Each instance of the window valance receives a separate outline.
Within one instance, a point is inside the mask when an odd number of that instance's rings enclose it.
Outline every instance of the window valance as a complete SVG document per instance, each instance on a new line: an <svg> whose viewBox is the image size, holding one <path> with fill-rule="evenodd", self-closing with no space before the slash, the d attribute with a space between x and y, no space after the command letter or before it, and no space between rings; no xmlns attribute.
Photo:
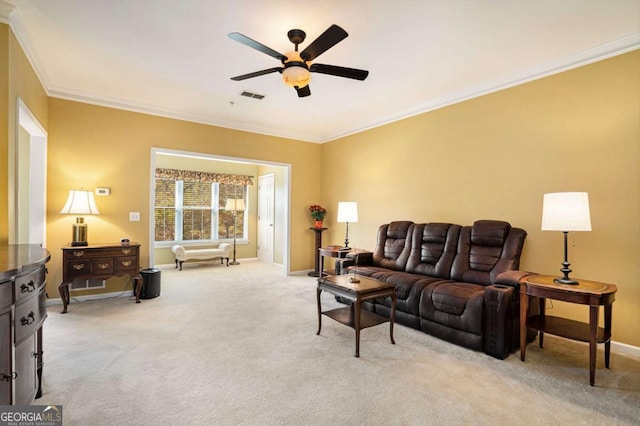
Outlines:
<svg viewBox="0 0 640 426"><path fill-rule="evenodd" d="M156 178L159 179L174 180L193 181L211 183L229 184L236 185L253 185L253 176L245 175L228 174L196 171L156 168Z"/></svg>

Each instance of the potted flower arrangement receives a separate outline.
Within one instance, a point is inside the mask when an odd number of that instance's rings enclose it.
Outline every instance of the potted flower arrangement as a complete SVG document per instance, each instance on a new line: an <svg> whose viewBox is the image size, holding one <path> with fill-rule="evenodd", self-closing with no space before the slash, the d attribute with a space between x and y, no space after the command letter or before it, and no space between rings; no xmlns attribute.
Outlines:
<svg viewBox="0 0 640 426"><path fill-rule="evenodd" d="M327 213L327 210L319 205L311 205L308 210L309 210L311 217L314 221L314 226L317 228L322 228L323 224L323 221Z"/></svg>

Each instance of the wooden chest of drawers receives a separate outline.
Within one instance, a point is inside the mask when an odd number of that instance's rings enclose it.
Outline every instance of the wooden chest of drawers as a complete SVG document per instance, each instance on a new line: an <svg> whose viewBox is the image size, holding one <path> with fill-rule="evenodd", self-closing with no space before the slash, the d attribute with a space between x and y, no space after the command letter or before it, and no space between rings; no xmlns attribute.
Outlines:
<svg viewBox="0 0 640 426"><path fill-rule="evenodd" d="M140 293L142 286L142 278L140 274L139 257L140 245L136 243L129 243L128 245L114 244L96 245L81 247L63 247L63 279L59 286L59 290L63 305L62 313L66 313L70 299L68 287L74 279L106 279L116 276L129 275L133 278L136 291L136 302L140 304Z"/></svg>
<svg viewBox="0 0 640 426"><path fill-rule="evenodd" d="M46 263L50 258L49 252L37 245L10 245L0 247L0 405L28 405L39 396L43 362L42 357L42 327L47 315L45 303Z"/></svg>

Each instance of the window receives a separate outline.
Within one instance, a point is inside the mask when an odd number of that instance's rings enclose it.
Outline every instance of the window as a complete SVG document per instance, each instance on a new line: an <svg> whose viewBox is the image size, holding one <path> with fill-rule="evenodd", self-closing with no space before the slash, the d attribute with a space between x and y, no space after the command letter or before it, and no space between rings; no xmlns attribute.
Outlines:
<svg viewBox="0 0 640 426"><path fill-rule="evenodd" d="M235 233L236 238L245 238L245 215L243 211L233 212L224 210L227 199L234 198L243 199L247 204L247 180L251 184L251 176L224 175L202 172L193 172L164 169L157 169L155 183L155 241L193 241L227 239L232 239ZM234 182L230 183L220 182L221 180Z"/></svg>

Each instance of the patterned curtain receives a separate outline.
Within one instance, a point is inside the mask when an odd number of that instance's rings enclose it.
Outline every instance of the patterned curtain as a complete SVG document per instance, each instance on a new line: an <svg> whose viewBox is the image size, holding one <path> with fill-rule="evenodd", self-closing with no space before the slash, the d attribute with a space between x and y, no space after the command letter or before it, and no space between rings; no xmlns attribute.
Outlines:
<svg viewBox="0 0 640 426"><path fill-rule="evenodd" d="M158 168L156 171L156 179L177 180L202 182L238 185L253 185L253 176L217 173L194 171L171 169L164 169Z"/></svg>

